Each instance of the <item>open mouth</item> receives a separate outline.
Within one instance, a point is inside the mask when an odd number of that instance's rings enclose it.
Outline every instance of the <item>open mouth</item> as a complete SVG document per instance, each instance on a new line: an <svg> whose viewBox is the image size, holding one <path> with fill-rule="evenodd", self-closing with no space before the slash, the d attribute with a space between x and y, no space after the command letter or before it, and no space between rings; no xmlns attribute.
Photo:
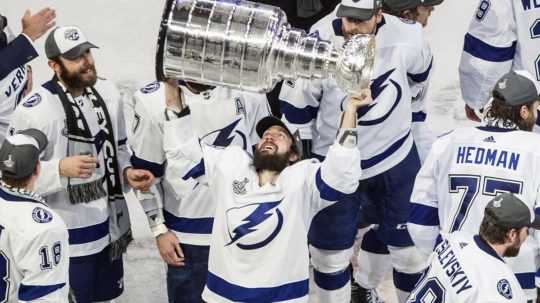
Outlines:
<svg viewBox="0 0 540 303"><path fill-rule="evenodd" d="M273 152L277 151L277 145L274 145L276 144L270 142L266 142L260 147L260 151L263 152Z"/></svg>

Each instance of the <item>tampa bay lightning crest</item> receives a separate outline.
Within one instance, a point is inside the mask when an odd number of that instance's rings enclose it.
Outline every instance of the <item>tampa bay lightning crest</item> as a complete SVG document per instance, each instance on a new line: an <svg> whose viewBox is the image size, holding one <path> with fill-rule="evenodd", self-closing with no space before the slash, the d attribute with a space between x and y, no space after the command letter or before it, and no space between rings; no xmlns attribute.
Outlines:
<svg viewBox="0 0 540 303"><path fill-rule="evenodd" d="M37 105L42 101L42 97L37 93L35 94L26 100L23 104L24 107L29 107L27 108L33 107Z"/></svg>
<svg viewBox="0 0 540 303"><path fill-rule="evenodd" d="M248 250L254 250L265 246L271 242L279 233L283 225L284 219L282 212L278 208L282 200L278 201L272 202L255 203L240 207L230 209L226 211L227 226L230 240L225 246L235 245L241 249Z"/></svg>
<svg viewBox="0 0 540 303"><path fill-rule="evenodd" d="M505 279L501 279L497 284L497 289L498 293L504 297L509 300L513 298L512 290L509 282Z"/></svg>
<svg viewBox="0 0 540 303"><path fill-rule="evenodd" d="M52 221L53 218L52 213L45 209L41 207L35 207L32 212L32 217L36 223L47 223L51 221Z"/></svg>
<svg viewBox="0 0 540 303"><path fill-rule="evenodd" d="M394 67L373 80L370 87L373 101L369 106L362 107L357 111L358 115L358 126L366 126L378 124L386 120L398 106L403 94L401 85L390 77L396 69ZM389 109L387 109L385 113L374 119L367 120L364 116L373 109L384 104L381 102L377 102L377 98L384 94L383 98L393 98L394 100Z"/></svg>
<svg viewBox="0 0 540 303"><path fill-rule="evenodd" d="M240 118L230 124L221 129L211 132L202 137L201 140L216 147L225 147L229 146L234 142L245 150L247 150L247 139L245 134L239 130L236 129L236 127L242 119Z"/></svg>

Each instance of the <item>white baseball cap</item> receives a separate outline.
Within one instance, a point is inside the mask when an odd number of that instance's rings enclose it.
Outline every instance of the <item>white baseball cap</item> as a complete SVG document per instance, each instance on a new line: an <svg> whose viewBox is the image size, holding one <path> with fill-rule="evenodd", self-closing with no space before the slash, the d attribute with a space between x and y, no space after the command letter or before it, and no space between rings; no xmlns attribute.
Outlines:
<svg viewBox="0 0 540 303"><path fill-rule="evenodd" d="M79 28L75 26L64 26L55 28L54 30L50 32L45 42L45 51L47 58L51 59L62 55L65 59L73 60L79 57L90 48L99 48L88 41L85 36Z"/></svg>
<svg viewBox="0 0 540 303"><path fill-rule="evenodd" d="M382 5L382 0L342 0L337 12L337 17L348 17L361 20L367 20L371 18Z"/></svg>

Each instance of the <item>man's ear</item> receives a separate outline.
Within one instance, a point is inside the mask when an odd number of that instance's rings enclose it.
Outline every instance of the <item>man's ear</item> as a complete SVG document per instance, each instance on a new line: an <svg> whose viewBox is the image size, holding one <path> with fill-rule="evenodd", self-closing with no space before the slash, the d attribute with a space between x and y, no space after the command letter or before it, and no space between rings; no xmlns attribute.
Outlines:
<svg viewBox="0 0 540 303"><path fill-rule="evenodd" d="M60 64L53 60L48 60L48 64L50 68L54 71L56 75L59 75L60 69Z"/></svg>
<svg viewBox="0 0 540 303"><path fill-rule="evenodd" d="M290 163L294 163L298 161L300 158L300 156L295 152L293 152L289 157L289 161Z"/></svg>

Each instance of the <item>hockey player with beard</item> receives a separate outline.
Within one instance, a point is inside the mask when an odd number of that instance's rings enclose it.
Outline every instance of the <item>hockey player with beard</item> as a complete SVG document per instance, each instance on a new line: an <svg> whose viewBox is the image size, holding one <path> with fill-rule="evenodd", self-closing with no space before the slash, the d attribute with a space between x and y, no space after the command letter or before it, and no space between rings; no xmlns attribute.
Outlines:
<svg viewBox="0 0 540 303"><path fill-rule="evenodd" d="M47 7L32 15L28 9L21 20L22 26L22 33L15 37L12 32L8 24L8 19L0 14L0 59L0 103L0 142L2 142L6 134L8 125L13 111L22 99L32 88L32 74L30 66L25 65L38 56L38 54L33 43L55 25L54 20L56 16L54 10Z"/></svg>
<svg viewBox="0 0 540 303"><path fill-rule="evenodd" d="M361 164L363 172L358 191L322 211L315 217L309 233L310 251L314 268L315 292L321 302L350 302L350 277L349 262L352 255L352 248L359 223L363 226L377 224L376 228L367 233L362 248L366 253L359 268L362 302L377 302L378 298L375 289L391 266L394 270L394 280L401 302L403 302L419 277L418 272L425 267L424 260L419 259L406 228L409 211L410 196L415 176L420 167L420 162L411 133L411 101L421 87L427 85L432 60L431 51L424 40L421 26L414 22L381 13L381 2L372 0L343 0L336 10L313 26L312 32L339 45L354 34L374 34L376 40L375 61L371 91L374 101L370 106L359 110L357 128L363 135L357 143L362 152ZM287 82L283 85L280 97L284 122L294 130L298 129L302 139L310 139L313 145L311 152L314 157L324 158L338 127L337 123L346 95L331 78L324 80ZM338 226L328 222L342 222Z"/></svg>
<svg viewBox="0 0 540 303"><path fill-rule="evenodd" d="M493 88L493 100L485 115L486 126L459 128L437 139L429 155L417 176L411 200L412 206L408 227L413 240L426 259L434 246L438 235L457 231L466 232L472 235L477 232L485 207L493 195L500 192L511 192L521 197L532 211L538 207L540 182L536 172L540 167L540 154L538 150L540 143L540 135L531 132L537 120L537 110L540 103L539 91L532 76L526 71L511 72L502 77ZM533 301L537 297L534 278L537 267L535 263L538 255L538 244L531 236L524 244L517 258L509 262L529 300Z"/></svg>
<svg viewBox="0 0 540 303"><path fill-rule="evenodd" d="M190 106L194 136L193 140L200 140L219 149L236 145L251 155L253 147L259 139L255 129L256 122L271 114L265 95L243 92L223 87L213 87L190 82L154 82L139 90L133 97L133 118L129 143L133 151L131 162L135 168L148 169L158 179L150 193L136 192L145 210L161 256L167 264L167 287L169 302L173 303L202 302L201 295L205 284L208 271L208 256L216 199L211 196L208 186L202 181L205 177L204 162L200 159L194 162L184 159L167 159L164 148L163 130L165 122L179 114L166 108L166 101L177 102L181 100Z"/></svg>
<svg viewBox="0 0 540 303"><path fill-rule="evenodd" d="M369 91L364 91L362 95L352 97L346 106L337 140L330 149L327 158L322 164L315 160L298 161L300 156L296 139L279 119L272 117L264 118L257 123L256 131L261 138L252 157L238 146L231 146L224 149L199 144L193 137L190 109L182 103L167 105L176 107L179 114L165 125L165 148L168 159L189 159L195 163L203 156L207 183L216 202L216 209L210 248L208 280L202 297L208 303L227 302L308 302L309 255L306 240L308 227L314 214L319 210L338 200L341 195L352 193L356 189L361 172L359 164L360 155L356 145L356 111L370 102Z"/></svg>
<svg viewBox="0 0 540 303"><path fill-rule="evenodd" d="M53 79L33 90L15 111L10 126L10 132L28 128L36 128L46 134L49 144L41 156L42 174L37 180L35 191L43 196L47 202L64 220L68 228L70 249L70 284L78 303L110 301L119 296L123 290L123 269L122 254L131 239L131 234L128 210L123 195L123 187L126 179L131 186L143 190L148 189L153 179L151 172L130 168L122 106L119 93L112 83L97 77L93 56L89 49L97 47L88 41L80 29L74 26L63 26L50 31L45 44L45 52L49 60L49 66L54 73Z"/></svg>
<svg viewBox="0 0 540 303"><path fill-rule="evenodd" d="M497 80L510 70L525 70L534 76L535 81L540 85L540 26L540 6L537 1L529 0L502 0L498 1L478 0L478 7L473 16L468 31L464 39L464 47L459 68L462 97L465 102L465 112L469 119L480 122L479 113L483 112L490 99L490 93ZM539 132L540 130L537 125L534 131Z"/></svg>

